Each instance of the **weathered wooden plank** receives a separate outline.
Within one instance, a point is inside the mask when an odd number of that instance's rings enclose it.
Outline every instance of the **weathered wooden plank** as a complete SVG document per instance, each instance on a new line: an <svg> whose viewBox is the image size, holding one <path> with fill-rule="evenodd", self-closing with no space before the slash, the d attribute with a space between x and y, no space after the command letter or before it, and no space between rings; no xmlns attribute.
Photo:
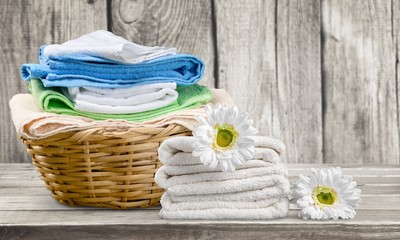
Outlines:
<svg viewBox="0 0 400 240"><path fill-rule="evenodd" d="M227 240L244 239L248 240L269 239L273 240L300 239L320 240L329 236L329 239L338 240L368 239L373 240L378 239L387 240L398 239L400 235L398 226L384 226L380 227L362 226L342 226L338 224L315 228L311 226L266 225L261 226L255 225L231 225L216 226L208 224L204 227L194 226L180 225L172 227L169 225L153 225L135 226L114 224L112 225L107 224L104 226L74 226L62 227L53 225L51 226L7 226L0 228L0 234L7 239L16 239L21 240L25 239L34 240L67 239L85 239L92 240L111 239L130 240L134 239L147 240L158 239L162 240L187 239L211 240L216 239Z"/></svg>
<svg viewBox="0 0 400 240"><path fill-rule="evenodd" d="M215 3L217 46L219 65L218 73L219 79L219 87L227 90L231 95L240 109L244 111L248 111L255 122L256 126L262 134L273 135L274 133L275 120L277 108L276 103L276 45L275 24L276 26L275 14L276 4L274 0L241 1L232 1L216 0Z"/></svg>
<svg viewBox="0 0 400 240"><path fill-rule="evenodd" d="M241 224L246 225L247 221L231 220L193 220L189 221L185 220L164 220L159 217L159 209L131 209L118 211L110 209L94 209L96 208L84 209L76 208L76 211L64 211L60 210L52 211L1 211L0 225L51 225L67 225L71 226L76 225L83 225L117 224L142 225L155 224L153 225L164 224L172 224L176 225L183 224L189 225L203 223L218 225ZM399 211L369 210L363 210L357 211L357 216L351 220L325 221L312 221L314 220L303 221L297 217L297 210L291 210L287 218L275 219L266 221L258 220L251 221L253 225L278 224L309 225L313 225L328 226L332 224L338 224L351 226L362 225L378 226L383 225L399 224L400 218ZM33 217L25 217L31 215Z"/></svg>
<svg viewBox="0 0 400 240"><path fill-rule="evenodd" d="M164 45L170 47L176 47L180 52L185 53L193 54L201 58L206 63L206 71L203 79L198 83L212 87L215 87L214 78L214 59L212 33L211 10L211 5L210 0L192 1L179 0L169 1L154 1L150 0L138 1L131 1L117 0L112 2L111 11L111 27L113 32L126 38L134 42L145 45Z"/></svg>
<svg viewBox="0 0 400 240"><path fill-rule="evenodd" d="M399 99L400 91L400 87L399 83L400 79L399 73L400 69L399 53L400 55L400 1L392 1L392 25L393 29L392 29L394 45L395 63L395 78L396 84L397 90L396 88L397 106L397 118L399 129L399 135L400 133L400 107L399 109L400 103L400 97ZM393 134L395 134L394 131Z"/></svg>
<svg viewBox="0 0 400 240"><path fill-rule="evenodd" d="M288 147L285 157L287 162L322 162L322 148L320 75L319 1L251 1L240 1L230 2L222 1L216 1L217 42L219 61L219 77L220 87L227 89L235 99L240 108L249 111L261 133L271 135L284 141Z"/></svg>
<svg viewBox="0 0 400 240"><path fill-rule="evenodd" d="M395 54L392 33L392 14L391 1L322 1L322 8L322 62L324 109L323 113L324 121L324 156L325 162L332 163L350 162L355 163L399 163L399 143L396 90Z"/></svg>
<svg viewBox="0 0 400 240"><path fill-rule="evenodd" d="M295 163L322 163L323 158L322 153L322 109L321 86L321 55L320 32L320 1L308 0L284 1L277 1L277 81L273 91L275 91L273 102L275 102L273 114L273 121L272 134L282 140L287 144L287 150L285 154L287 162Z"/></svg>
<svg viewBox="0 0 400 240"><path fill-rule="evenodd" d="M6 0L0 2L0 12L1 20L0 39L1 43L0 50L0 70L2 74L0 85L2 92L0 95L0 107L2 110L0 113L1 131L0 138L0 144L2 148L0 152L0 162L29 162L30 158L27 154L24 146L16 136L9 112L8 102L14 94L28 91L25 84L20 77L20 67L22 63L31 62L38 62L38 49L42 44L60 43L97 29L106 29L107 25L106 20L106 1L87 1L83 0L75 1L65 1L61 0L53 1L21 0L22 1Z"/></svg>
<svg viewBox="0 0 400 240"><path fill-rule="evenodd" d="M253 221L249 222L231 221L207 221L159 220L158 211L88 211L1 211L2 215L6 221L1 221L0 235L8 239L52 239L61 237L67 239L81 238L86 239L189 239L195 238L200 239L262 239L266 236L270 239L322 239L329 235L329 239L395 239L400 238L399 211L359 211L355 219L347 221L328 221L324 222L314 221L303 221L298 219L295 212L291 212L288 218L266 221Z"/></svg>
<svg viewBox="0 0 400 240"><path fill-rule="evenodd" d="M400 183L384 184L366 184L359 186L362 190L362 201L358 209L356 218L351 220L329 221L304 221L297 217L298 209L292 205L289 217L267 221L239 221L229 220L211 221L161 220L158 215L160 207L151 209L134 209L119 211L107 209L84 207L69 207L58 203L52 199L49 192L43 187L27 187L30 183L41 183L30 164L5 164L0 166L0 185L4 184L7 188L0 186L0 238L11 239L47 239L62 238L69 239L78 237L86 239L153 239L180 239L184 238L209 239L263 239L266 235L270 239L320 239L329 235L329 239L396 239L400 237L400 203L398 199L400 192ZM364 173L361 166L353 166L348 168L342 166L342 170L357 171L363 178L371 173L393 170L399 175L400 166L392 169L384 166L369 166ZM289 174L292 168L299 172L309 170L306 164L295 169L296 165L289 165ZM391 194L379 194L387 190L392 190ZM9 186L10 182L21 183ZM312 165L316 167L321 167L321 165ZM12 191L7 194L7 189ZM10 175L4 174L10 171ZM15 195L11 193L22 193ZM19 173L14 177L14 173Z"/></svg>

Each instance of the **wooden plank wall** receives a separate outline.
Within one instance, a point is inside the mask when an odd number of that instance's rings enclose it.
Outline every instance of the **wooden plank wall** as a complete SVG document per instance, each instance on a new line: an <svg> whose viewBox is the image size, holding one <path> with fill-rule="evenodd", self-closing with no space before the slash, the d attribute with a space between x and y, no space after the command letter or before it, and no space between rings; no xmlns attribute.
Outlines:
<svg viewBox="0 0 400 240"><path fill-rule="evenodd" d="M1 49L1 107L0 162L26 162L30 161L14 133L8 109L8 100L17 92L26 92L26 87L18 75L21 63L36 61L37 49L41 44L59 43L97 29L107 29L139 44L173 46L184 52L197 55L206 62L206 73L202 83L211 87L225 88L235 99L240 108L250 113L261 133L281 139L287 144L286 161L292 163L371 163L400 164L399 123L399 105L398 66L400 0L256 0L252 1L204 0L193 1L179 0L96 0L58 1L46 0L5 0L0 2L0 18L3 27L0 31Z"/></svg>

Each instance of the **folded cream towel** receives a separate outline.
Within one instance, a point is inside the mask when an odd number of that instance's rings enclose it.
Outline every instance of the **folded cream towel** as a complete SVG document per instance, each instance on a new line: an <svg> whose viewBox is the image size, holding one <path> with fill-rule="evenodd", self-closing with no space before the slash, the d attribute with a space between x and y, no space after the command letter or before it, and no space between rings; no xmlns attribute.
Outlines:
<svg viewBox="0 0 400 240"><path fill-rule="evenodd" d="M289 193L290 187L288 183L283 185L267 187L263 189L259 190L238 192L236 193L214 194L206 195L186 195L182 196L178 195L173 195L168 192L170 197L173 202L190 202L213 201L221 201L238 202L236 201L242 202L257 201L264 200L268 198L275 198L279 196L285 196Z"/></svg>
<svg viewBox="0 0 400 240"><path fill-rule="evenodd" d="M166 174L165 169L169 166L164 166L159 169L156 174L155 179L157 185L163 188L168 188L177 185L182 185L192 183L206 182L213 181L221 181L239 179L246 179L250 177L270 175L272 174L285 175L286 169L283 164L279 165L244 169L237 169L234 173L220 172L211 172L195 173L187 175L177 175L173 176Z"/></svg>
<svg viewBox="0 0 400 240"><path fill-rule="evenodd" d="M176 83L170 82L172 83L155 83L126 88L104 88L84 87L80 87L62 88L64 92L68 94L69 98L73 101L79 100L94 103L101 105L105 105L126 106L136 105L153 101L164 97L169 95L173 96L177 95L176 88Z"/></svg>
<svg viewBox="0 0 400 240"><path fill-rule="evenodd" d="M190 220L199 219L216 220L221 219L244 220L263 220L279 218L287 216L289 209L289 201L285 198L281 198L283 199L274 204L270 206L265 208L243 209L221 208L206 209L192 210L175 210L161 209L160 213L160 217L164 219L186 219Z"/></svg>
<svg viewBox="0 0 400 240"><path fill-rule="evenodd" d="M9 103L11 110L13 123L18 134L29 139L43 139L61 132L76 131L78 130L91 129L95 127L110 127L126 131L126 129L137 127L160 127L172 124L178 124L192 130L193 126L197 124L195 117L197 115L205 116L204 108L198 108L174 112L158 118L140 123L131 122L122 120L114 120L96 121L86 117L59 115L58 114L43 112L36 104L34 99L31 94L17 94L11 99ZM210 102L214 104L218 103L232 105L234 104L232 98L227 94L225 90L211 89L214 94L214 99Z"/></svg>
<svg viewBox="0 0 400 240"><path fill-rule="evenodd" d="M188 195L205 195L214 194L235 193L247 191L258 190L264 189L268 187L277 186L284 188L289 192L290 185L286 177L281 175L267 175L261 176L249 177L245 179L232 179L220 181L214 181L211 179L208 181L191 183L179 185L174 185L167 188L171 195L181 196ZM189 174L187 178L190 178Z"/></svg>
<svg viewBox="0 0 400 240"><path fill-rule="evenodd" d="M158 47L159 46L151 47L136 44L105 30L99 30L61 44L48 45L44 47L43 52L40 53L44 61L47 61L50 57L69 56L93 56L113 60L118 62L134 64L155 59L163 56L176 54L177 50L174 48Z"/></svg>
<svg viewBox="0 0 400 240"><path fill-rule="evenodd" d="M166 165L185 165L196 164L200 163L199 158L192 157L186 158L187 155L183 156L178 153L192 153L193 149L194 137L174 137L176 138L171 138L163 142L160 146L158 152L159 158L162 163ZM258 136L254 137L255 143L254 143L257 148L269 148L275 150L278 154L282 154L285 148L284 144L280 141L269 137Z"/></svg>
<svg viewBox="0 0 400 240"><path fill-rule="evenodd" d="M198 201L178 202L174 202L170 197L168 191L161 197L161 203L164 209L170 211L177 210L175 211L184 210L193 210L212 209L216 208L231 209L250 209L265 208L277 203L278 202L283 200L281 199L286 197L279 196L281 197L263 199L258 201L223 201L219 200L213 201Z"/></svg>
<svg viewBox="0 0 400 240"><path fill-rule="evenodd" d="M113 114L122 114L142 112L159 108L166 106L177 100L178 96L178 92L176 90L176 83L155 83L151 84L141 85L135 87L116 89L82 87L62 88L63 93L72 101L75 103L75 108L82 111L102 113Z"/></svg>
<svg viewBox="0 0 400 240"><path fill-rule="evenodd" d="M212 174L216 173L218 174L222 172L218 169L211 169L207 166L203 164L195 164L193 165L171 166L165 165L160 168L159 172L155 176L156 180L160 180L160 184L165 184L161 182L172 177L177 176L183 176L197 174ZM250 160L242 165L241 165L236 169L241 170L250 170L256 168L270 169L277 174L287 176L287 169L281 164L275 164L262 160ZM232 174L224 173L223 176L229 176ZM184 153L187 154L189 153Z"/></svg>
<svg viewBox="0 0 400 240"><path fill-rule="evenodd" d="M211 169L207 165L206 168L200 166L206 166L201 163L198 157L193 156L191 152L177 152L170 156L168 154L164 154L168 157L165 160L164 158L160 160L163 164L169 167L180 166L185 166L196 165L196 170L199 166L201 168L198 170L202 172L206 171L200 169L208 169L208 171L221 171L219 168ZM253 156L253 160L262 160L263 162L276 163L281 163L281 158L278 153L274 150L269 148L257 147L255 155ZM265 166L265 163L260 163L254 162L258 166ZM239 168L243 165L241 165L236 168ZM186 169L184 168L177 168L180 169ZM251 160L247 162L251 162Z"/></svg>

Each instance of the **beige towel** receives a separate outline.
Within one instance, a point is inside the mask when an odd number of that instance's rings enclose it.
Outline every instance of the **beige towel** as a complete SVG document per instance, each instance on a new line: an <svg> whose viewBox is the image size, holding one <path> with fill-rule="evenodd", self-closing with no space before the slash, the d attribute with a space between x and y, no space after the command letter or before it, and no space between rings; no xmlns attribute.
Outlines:
<svg viewBox="0 0 400 240"><path fill-rule="evenodd" d="M96 121L85 117L61 115L44 112L37 106L31 94L17 94L11 99L9 103L11 110L13 123L18 134L29 139L42 139L58 133L63 132L82 130L97 127L105 127L112 128L116 131L125 131L130 128L137 127L160 127L172 124L179 124L191 130L197 123L195 116L198 115L205 116L204 107L174 112L158 118L140 123L136 123L123 120L114 120ZM225 90L217 89L211 89L214 94L214 99L210 102L213 104L220 103L222 104L233 105L233 99L227 94Z"/></svg>

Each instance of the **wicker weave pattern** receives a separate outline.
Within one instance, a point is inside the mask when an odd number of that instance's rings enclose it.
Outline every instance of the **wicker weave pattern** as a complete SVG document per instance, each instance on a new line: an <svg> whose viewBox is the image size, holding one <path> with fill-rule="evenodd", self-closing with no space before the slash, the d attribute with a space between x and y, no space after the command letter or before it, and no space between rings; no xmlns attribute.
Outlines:
<svg viewBox="0 0 400 240"><path fill-rule="evenodd" d="M33 140L23 139L32 158L33 163L41 174L41 178L52 193L53 198L66 205L77 205L92 206L122 209L137 207L150 207L158 204L163 190L156 185L154 179L154 174L161 165L157 153L158 147L162 141L172 136L179 136L192 135L189 130L179 125L170 125L164 128L132 128L126 131L118 132L111 129L97 128L79 131L62 133L40 140Z"/></svg>

